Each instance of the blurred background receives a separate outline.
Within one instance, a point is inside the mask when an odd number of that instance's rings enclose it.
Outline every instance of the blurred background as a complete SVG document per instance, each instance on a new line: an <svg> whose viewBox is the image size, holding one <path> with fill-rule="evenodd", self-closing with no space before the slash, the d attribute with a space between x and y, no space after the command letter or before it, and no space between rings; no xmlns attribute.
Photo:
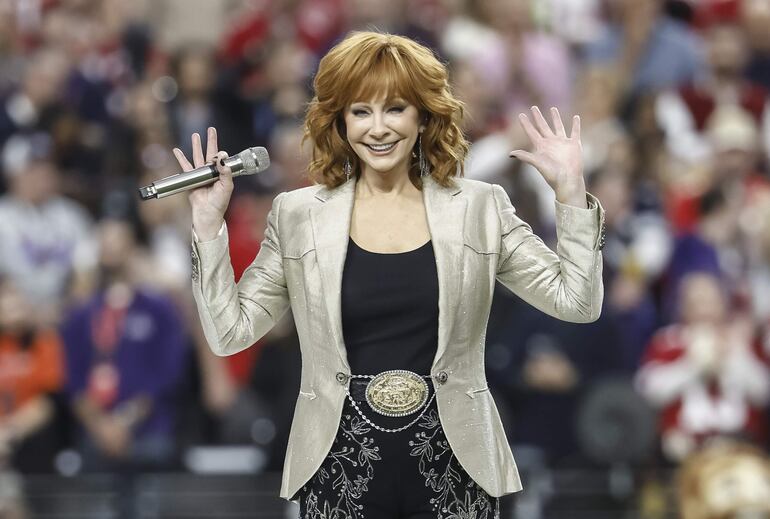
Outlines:
<svg viewBox="0 0 770 519"><path fill-rule="evenodd" d="M282 464L299 381L299 350L291 314L249 350L225 359L212 356L203 338L190 290L190 209L184 195L139 204L136 187L180 171L170 151L177 145L190 156L190 134L216 126L221 149L234 153L253 145L268 147L273 165L265 173L239 180L227 215L232 260L238 277L258 251L268 210L275 194L307 185L301 123L318 59L350 29L374 29L410 36L432 48L449 67L455 92L468 106L464 130L473 144L465 176L503 185L523 219L555 248L554 195L536 171L508 158L508 151L528 144L515 115L533 105L558 107L565 119L581 114L588 189L604 203L608 228L604 255L605 297L601 319L585 326L561 322L541 314L498 285L487 334L487 375L523 478L525 492L501 499L504 519L770 517L769 407L770 397L770 104L770 0L0 0L0 518L298 517L298 507L278 498Z"/></svg>

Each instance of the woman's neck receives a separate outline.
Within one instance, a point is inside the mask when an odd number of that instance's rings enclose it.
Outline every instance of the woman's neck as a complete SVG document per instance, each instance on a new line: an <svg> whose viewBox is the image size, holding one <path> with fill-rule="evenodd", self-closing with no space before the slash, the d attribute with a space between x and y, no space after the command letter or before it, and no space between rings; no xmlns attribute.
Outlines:
<svg viewBox="0 0 770 519"><path fill-rule="evenodd" d="M409 178L407 172L399 174L362 173L356 184L356 199L410 197L420 192L413 184Z"/></svg>

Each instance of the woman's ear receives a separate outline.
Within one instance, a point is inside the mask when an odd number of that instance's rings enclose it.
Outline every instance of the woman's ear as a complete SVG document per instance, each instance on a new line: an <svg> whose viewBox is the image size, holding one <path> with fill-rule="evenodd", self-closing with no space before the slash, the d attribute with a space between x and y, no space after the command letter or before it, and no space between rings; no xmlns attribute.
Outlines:
<svg viewBox="0 0 770 519"><path fill-rule="evenodd" d="M429 120L429 116L427 114L423 113L423 114L420 118L419 133L423 133L425 130L427 126Z"/></svg>

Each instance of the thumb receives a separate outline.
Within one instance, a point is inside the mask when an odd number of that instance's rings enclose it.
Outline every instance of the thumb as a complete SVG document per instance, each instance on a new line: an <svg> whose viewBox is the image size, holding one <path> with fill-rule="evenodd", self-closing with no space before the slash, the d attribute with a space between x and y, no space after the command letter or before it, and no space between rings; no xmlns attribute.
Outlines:
<svg viewBox="0 0 770 519"><path fill-rule="evenodd" d="M509 157L515 158L532 165L537 167L535 163L537 159L532 153L522 150L515 150L509 153Z"/></svg>

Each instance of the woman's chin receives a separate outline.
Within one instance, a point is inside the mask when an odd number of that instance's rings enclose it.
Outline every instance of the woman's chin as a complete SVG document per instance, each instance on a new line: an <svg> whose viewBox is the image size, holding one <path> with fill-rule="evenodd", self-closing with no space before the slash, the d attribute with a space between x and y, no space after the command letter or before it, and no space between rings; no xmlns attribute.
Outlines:
<svg viewBox="0 0 770 519"><path fill-rule="evenodd" d="M406 172L406 165L401 162L390 159L386 160L368 160L364 162L366 169L374 173L385 175L393 173L403 168Z"/></svg>

